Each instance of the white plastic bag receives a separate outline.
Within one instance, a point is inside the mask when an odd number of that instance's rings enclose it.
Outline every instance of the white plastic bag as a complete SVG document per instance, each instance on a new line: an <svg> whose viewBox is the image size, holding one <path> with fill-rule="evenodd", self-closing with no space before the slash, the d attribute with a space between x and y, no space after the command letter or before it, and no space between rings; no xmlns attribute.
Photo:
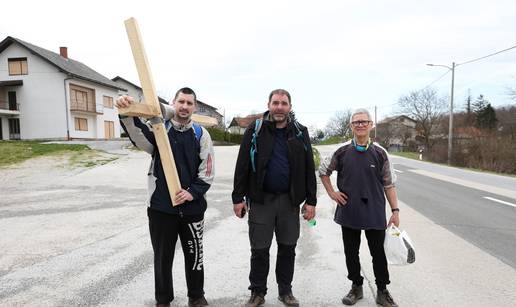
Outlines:
<svg viewBox="0 0 516 307"><path fill-rule="evenodd" d="M394 265L405 265L410 264L415 262L415 252L413 244L406 232L399 229L395 226L391 224L386 230L384 245L384 248L388 263Z"/></svg>

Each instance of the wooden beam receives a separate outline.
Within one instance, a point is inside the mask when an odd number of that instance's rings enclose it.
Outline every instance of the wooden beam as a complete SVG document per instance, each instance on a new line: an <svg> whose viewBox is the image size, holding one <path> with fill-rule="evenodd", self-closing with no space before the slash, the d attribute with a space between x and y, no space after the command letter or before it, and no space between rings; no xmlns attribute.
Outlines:
<svg viewBox="0 0 516 307"><path fill-rule="evenodd" d="M148 118L157 116L161 115L160 110L156 110L156 108L152 105L144 103L134 103L129 106L130 107L123 108L119 108L119 114L127 116Z"/></svg>
<svg viewBox="0 0 516 307"><path fill-rule="evenodd" d="M141 37L138 25L135 18L131 18L125 21L125 25L139 77L146 103L149 109L144 111L145 114L153 114L152 117L157 116L162 117L154 84ZM152 124L152 126L160 156L162 165L164 171L172 205L175 206L173 202L174 195L181 189L181 185L179 179L175 162L163 120Z"/></svg>
<svg viewBox="0 0 516 307"><path fill-rule="evenodd" d="M159 111L152 105L145 103L132 103L129 107L123 108L119 108L119 114L127 116L131 116L148 118L161 115ZM196 114L192 114L192 121L193 121L204 126L209 127L218 125L218 121L215 118L208 116Z"/></svg>
<svg viewBox="0 0 516 307"><path fill-rule="evenodd" d="M218 125L218 123L217 119L209 116L202 115L196 114L192 114L192 121L193 121L206 127L209 127Z"/></svg>

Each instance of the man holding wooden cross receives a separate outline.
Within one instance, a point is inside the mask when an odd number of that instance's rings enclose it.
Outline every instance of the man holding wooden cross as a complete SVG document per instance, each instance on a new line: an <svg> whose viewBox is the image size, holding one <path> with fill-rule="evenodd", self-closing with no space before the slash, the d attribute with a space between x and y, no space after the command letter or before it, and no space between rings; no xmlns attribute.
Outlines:
<svg viewBox="0 0 516 307"><path fill-rule="evenodd" d="M134 145L152 155L152 160L148 174L149 203L148 212L150 234L154 253L155 292L156 306L169 306L174 297L172 277L172 268L175 246L179 235L185 259L185 269L189 301L189 306L208 306L204 293L203 246L204 215L207 205L205 194L210 187L214 177L213 160L213 144L208 131L199 125L192 122L191 118L197 104L196 95L192 89L185 87L177 91L172 103L172 107L161 105L167 134L172 151L181 187L179 191L171 198L152 126L138 117L120 116L122 126ZM115 103L119 109L129 108L135 102L131 96L120 96Z"/></svg>

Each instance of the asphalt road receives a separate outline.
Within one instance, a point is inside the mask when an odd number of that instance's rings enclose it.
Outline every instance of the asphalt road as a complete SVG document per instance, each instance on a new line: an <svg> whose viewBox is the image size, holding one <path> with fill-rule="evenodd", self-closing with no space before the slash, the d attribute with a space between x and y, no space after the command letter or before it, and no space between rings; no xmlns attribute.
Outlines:
<svg viewBox="0 0 516 307"><path fill-rule="evenodd" d="M145 201L147 197L145 176L150 158L144 153L116 149L121 158L106 165L80 171L30 171L20 174L13 170L0 170L0 306L153 306L153 285L152 252L148 231ZM401 306L513 306L516 300L514 259L515 208L481 198L487 196L514 203L513 198L485 191L500 185L492 178L486 182L475 181L476 174L455 175L456 169L444 174L426 163L394 158L398 172L402 224L416 244L416 263L408 267L390 267L392 283L389 288ZM249 247L246 220L233 216L230 197L237 147L216 147L216 181L207 195L209 206L205 216L206 228L204 236L205 290L211 306L242 306L248 296ZM346 273L340 229L332 220L335 206L324 193L324 188L318 184L317 226L312 228L302 221L302 231L297 250L296 269L293 289L303 306L342 306L340 299L349 289ZM176 296L172 306L187 305L183 263L179 243L173 270ZM362 244L361 256L366 285L365 297L356 306L374 306L374 279L366 244ZM277 299L272 257L266 306L281 306ZM510 196L513 191L510 184L497 191ZM323 154L331 152L334 146L319 147ZM276 249L273 245L270 255L275 255ZM458 183L449 183L450 178L455 178Z"/></svg>
<svg viewBox="0 0 516 307"><path fill-rule="evenodd" d="M516 269L516 207L501 203L485 198L486 197L516 204L516 200L503 196L436 179L414 172L415 169L405 166L401 160L394 168L404 173L397 172L398 180L398 198L431 220L505 262Z"/></svg>

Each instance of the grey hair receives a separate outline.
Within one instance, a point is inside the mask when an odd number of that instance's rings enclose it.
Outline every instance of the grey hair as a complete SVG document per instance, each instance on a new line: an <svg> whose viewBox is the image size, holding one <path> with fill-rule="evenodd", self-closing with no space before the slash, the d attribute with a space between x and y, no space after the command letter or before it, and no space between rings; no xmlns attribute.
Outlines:
<svg viewBox="0 0 516 307"><path fill-rule="evenodd" d="M358 114L365 114L367 115L369 120L372 120L370 113L367 109L363 108L356 108L351 114L349 121L351 123L354 116Z"/></svg>

